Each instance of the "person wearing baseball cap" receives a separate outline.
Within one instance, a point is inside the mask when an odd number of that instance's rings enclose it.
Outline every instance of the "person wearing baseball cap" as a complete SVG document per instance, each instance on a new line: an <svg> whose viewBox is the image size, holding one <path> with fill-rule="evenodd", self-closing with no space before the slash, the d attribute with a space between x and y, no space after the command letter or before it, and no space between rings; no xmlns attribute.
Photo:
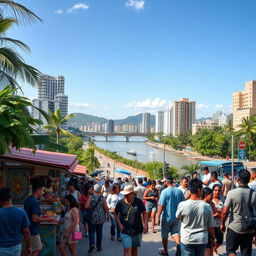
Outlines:
<svg viewBox="0 0 256 256"><path fill-rule="evenodd" d="M122 244L124 249L124 256L138 255L138 247L140 247L142 238L142 233L148 233L148 219L145 207L141 199L134 197L137 193L132 185L126 185L120 193L124 195L124 199L120 200L117 204L115 210L115 218L119 226L121 233ZM143 218L143 224L142 221L142 216Z"/></svg>

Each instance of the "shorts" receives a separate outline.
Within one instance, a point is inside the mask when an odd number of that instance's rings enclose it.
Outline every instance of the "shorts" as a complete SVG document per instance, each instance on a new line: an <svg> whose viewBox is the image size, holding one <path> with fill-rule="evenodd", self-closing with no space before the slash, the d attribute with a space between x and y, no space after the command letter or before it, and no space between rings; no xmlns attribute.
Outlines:
<svg viewBox="0 0 256 256"><path fill-rule="evenodd" d="M122 243L124 249L135 247L140 247L141 245L142 238L142 234L139 234L135 236L132 236L132 237L126 234L121 233L121 237Z"/></svg>
<svg viewBox="0 0 256 256"><path fill-rule="evenodd" d="M4 247L0 247L0 255L13 256L20 256L21 254L21 248L22 250L21 242L20 244L13 246L5 248Z"/></svg>
<svg viewBox="0 0 256 256"><path fill-rule="evenodd" d="M37 251L43 250L42 249L42 245L41 240L39 235L31 235L31 242L32 248L32 252Z"/></svg>
<svg viewBox="0 0 256 256"><path fill-rule="evenodd" d="M85 224L89 222L91 218L91 214L89 210L81 210L82 224Z"/></svg>
<svg viewBox="0 0 256 256"><path fill-rule="evenodd" d="M161 222L161 235L162 239L167 239L168 237L169 232L172 235L170 236L179 235L180 231L180 221L178 220L168 222L163 220Z"/></svg>
<svg viewBox="0 0 256 256"><path fill-rule="evenodd" d="M217 244L220 245L223 243L223 234L220 229L220 227L215 227L215 235Z"/></svg>
<svg viewBox="0 0 256 256"><path fill-rule="evenodd" d="M157 210L158 208L156 203L146 202L145 209L146 207L146 212L149 213L153 212L157 212Z"/></svg>
<svg viewBox="0 0 256 256"><path fill-rule="evenodd" d="M231 254L235 254L239 247L242 255L252 255L252 242L254 234L252 233L240 234L236 232L229 228L227 229L226 240L226 248L227 256Z"/></svg>
<svg viewBox="0 0 256 256"><path fill-rule="evenodd" d="M67 244L74 244L79 242L77 240L73 240L73 232L70 233L68 237L64 237L65 231L62 233L61 240L61 242L63 242Z"/></svg>

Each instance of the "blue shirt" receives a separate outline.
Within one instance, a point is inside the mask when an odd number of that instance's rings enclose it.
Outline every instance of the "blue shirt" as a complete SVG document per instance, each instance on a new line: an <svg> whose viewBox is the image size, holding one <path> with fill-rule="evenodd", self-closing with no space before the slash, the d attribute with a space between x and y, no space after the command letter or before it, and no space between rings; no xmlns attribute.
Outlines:
<svg viewBox="0 0 256 256"><path fill-rule="evenodd" d="M30 228L30 234L33 235L38 235L40 232L40 228L39 230L40 224L39 222L33 222L32 219L32 215L36 215L40 217L40 204L38 200L34 196L30 196L25 200L24 207L24 208L28 216L30 223L29 230Z"/></svg>
<svg viewBox="0 0 256 256"><path fill-rule="evenodd" d="M164 206L163 208L162 219L164 221L169 222L177 220L176 217L176 213L179 203L185 200L183 193L181 190L175 187L168 187L162 191L158 204Z"/></svg>
<svg viewBox="0 0 256 256"><path fill-rule="evenodd" d="M29 221L26 212L22 209L21 209L14 207L10 207L8 208L0 208L0 247L11 247L20 244L22 240L22 232L23 228L27 228L29 225Z"/></svg>

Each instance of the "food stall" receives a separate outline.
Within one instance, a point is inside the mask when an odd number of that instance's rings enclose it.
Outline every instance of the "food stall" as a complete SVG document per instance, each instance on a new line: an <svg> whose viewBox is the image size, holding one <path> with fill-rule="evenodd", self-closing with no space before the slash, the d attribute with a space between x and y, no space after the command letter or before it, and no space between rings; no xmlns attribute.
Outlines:
<svg viewBox="0 0 256 256"><path fill-rule="evenodd" d="M12 190L13 200L13 204L18 207L22 207L25 200L28 196L32 194L32 182L36 180L42 181L50 178L52 181L52 192L49 197L46 193L44 198L41 199L41 209L42 217L46 217L51 216L55 217L55 221L51 223L41 223L40 228L41 233L40 234L43 246L41 256L51 256L55 255L56 245L56 230L62 209L62 206L60 202L60 198L61 194L65 188L65 182L64 175L77 173L85 175L85 167L78 165L78 161L76 155L66 154L46 151L38 150L34 152L33 150L25 148L18 150L12 148L9 152L4 155L0 156L0 187L7 187Z"/></svg>

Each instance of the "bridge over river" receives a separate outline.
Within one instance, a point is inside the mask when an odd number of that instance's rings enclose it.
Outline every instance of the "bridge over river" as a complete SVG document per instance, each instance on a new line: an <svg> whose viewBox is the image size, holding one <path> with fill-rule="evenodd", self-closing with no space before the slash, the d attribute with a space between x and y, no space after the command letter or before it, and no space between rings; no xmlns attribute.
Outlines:
<svg viewBox="0 0 256 256"><path fill-rule="evenodd" d="M126 142L129 142L129 138L132 137L146 137L150 135L151 134L145 133L134 133L116 132L111 133L109 132L77 132L79 133L74 133L75 135L80 136L86 137L90 139L93 137L98 136L106 137L105 138L107 143L109 137L122 136L126 138Z"/></svg>

